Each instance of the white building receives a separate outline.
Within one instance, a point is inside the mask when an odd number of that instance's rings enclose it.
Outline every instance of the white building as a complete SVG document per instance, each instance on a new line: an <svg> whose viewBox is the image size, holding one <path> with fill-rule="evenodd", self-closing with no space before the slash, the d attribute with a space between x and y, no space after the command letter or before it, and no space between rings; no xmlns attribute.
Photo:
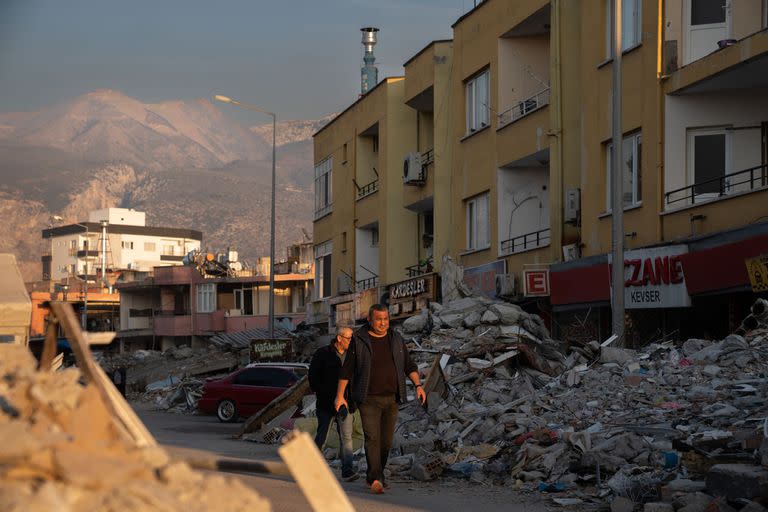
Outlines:
<svg viewBox="0 0 768 512"><path fill-rule="evenodd" d="M90 281L102 276L102 268L105 261L107 274L128 270L150 272L153 267L180 265L185 254L201 247L202 233L196 230L178 228L146 226L146 216L144 212L120 208L108 208L90 212L88 222L76 223L54 227L42 231L43 240L50 241L50 253L42 256L43 270L43 280L59 281L71 277L83 278L87 275ZM106 226L106 250L104 250L103 235Z"/></svg>

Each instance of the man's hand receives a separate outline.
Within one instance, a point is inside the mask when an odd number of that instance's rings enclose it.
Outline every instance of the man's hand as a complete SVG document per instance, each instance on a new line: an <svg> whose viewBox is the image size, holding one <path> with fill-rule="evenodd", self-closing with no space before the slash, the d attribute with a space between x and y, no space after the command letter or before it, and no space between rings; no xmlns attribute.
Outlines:
<svg viewBox="0 0 768 512"><path fill-rule="evenodd" d="M426 394L423 388L424 387L420 385L416 387L416 395L417 397L420 401L422 405L425 404L426 400Z"/></svg>
<svg viewBox="0 0 768 512"><path fill-rule="evenodd" d="M337 411L338 412L342 405L348 408L346 409L350 409L346 400L343 396L341 397L337 396L334 401L334 405L335 411Z"/></svg>

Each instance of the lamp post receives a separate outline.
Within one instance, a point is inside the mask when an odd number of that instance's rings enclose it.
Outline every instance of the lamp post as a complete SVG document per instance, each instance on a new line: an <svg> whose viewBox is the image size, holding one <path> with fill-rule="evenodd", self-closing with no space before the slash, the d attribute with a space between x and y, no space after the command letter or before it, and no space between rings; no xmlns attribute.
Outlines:
<svg viewBox="0 0 768 512"><path fill-rule="evenodd" d="M276 114L263 109L257 106L240 102L226 96L219 95L215 95L214 100L235 105L250 110L262 113L272 117L273 130L272 151L271 201L270 249L269 291L269 311L268 315L269 331L269 337L274 339L274 275L275 253L275 195L276 157Z"/></svg>

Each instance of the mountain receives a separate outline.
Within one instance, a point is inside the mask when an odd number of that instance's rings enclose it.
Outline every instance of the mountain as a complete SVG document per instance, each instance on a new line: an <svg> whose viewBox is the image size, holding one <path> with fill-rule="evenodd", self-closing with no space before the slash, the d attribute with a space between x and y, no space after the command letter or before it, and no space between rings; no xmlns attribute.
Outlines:
<svg viewBox="0 0 768 512"><path fill-rule="evenodd" d="M34 113L0 113L0 208L4 221L0 228L0 252L15 252L27 280L40 279L40 255L45 246L39 231L48 226L51 215L61 215L65 222L83 221L90 210L111 206L135 208L147 212L147 224L198 229L204 233L204 246L213 249L235 246L245 260L268 254L269 241L272 123L248 128L237 124L205 99L147 104L113 90L97 90ZM301 228L312 230L312 136L330 117L318 120L280 121L277 127L276 249L280 258L286 244L301 241Z"/></svg>

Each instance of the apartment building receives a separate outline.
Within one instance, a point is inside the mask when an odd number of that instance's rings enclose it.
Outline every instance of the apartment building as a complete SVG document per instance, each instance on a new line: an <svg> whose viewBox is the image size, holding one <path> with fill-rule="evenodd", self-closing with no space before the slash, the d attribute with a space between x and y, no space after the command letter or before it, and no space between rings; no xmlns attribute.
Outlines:
<svg viewBox="0 0 768 512"><path fill-rule="evenodd" d="M380 287L403 280L408 274L407 267L418 264L419 244L419 217L415 211L404 208L403 156L417 151L417 114L404 103L405 82L402 76L384 79L331 121L314 135L315 190L314 250L316 273L311 317L316 321L354 321L367 313L367 306L381 300Z"/></svg>
<svg viewBox="0 0 768 512"><path fill-rule="evenodd" d="M675 332L677 337L700 336L721 337L736 328L756 296L747 270L750 259L768 253L766 190L766 121L768 117L766 2L759 0L745 2L668 0L664 2L625 0L622 48L622 107L625 257L625 299L628 343L641 344ZM562 2L563 34L582 34L563 46L563 62L578 62L578 68L563 74L564 167L575 167L580 176L581 208L577 259L552 265L552 303L559 326L568 334L578 331L593 338L606 337L610 328L610 203L612 59L610 53L610 3L605 3L600 16L585 6ZM605 32L605 39L585 36Z"/></svg>
<svg viewBox="0 0 768 512"><path fill-rule="evenodd" d="M42 238L50 244L50 251L42 256L43 270L43 280L62 281L73 279L95 281L102 278L104 271L115 278L122 271L149 272L156 266L180 265L185 255L191 251L201 249L202 233L196 230L171 227L155 227L146 225L146 213L117 207L90 211L88 221L59 226L53 226L42 231Z"/></svg>
<svg viewBox="0 0 768 512"><path fill-rule="evenodd" d="M195 347L206 346L211 337L221 333L229 333L268 327L269 281L268 273L239 272L235 277L203 275L198 268L190 265L169 267L155 267L152 279L117 284L121 296L118 338L121 350L149 349L164 350L171 347L185 345ZM313 269L300 261L289 261L276 265L274 299L275 322L278 326L291 330L306 318L305 305L309 296L313 278Z"/></svg>
<svg viewBox="0 0 768 512"><path fill-rule="evenodd" d="M768 42L767 0L622 0L622 168L612 170L612 0L528 0L513 2L485 0L460 17L453 26L453 40L432 42L406 62L403 103L416 114L415 127L404 125L402 202L370 203L378 215L391 217L393 208L412 215L416 223L379 239L379 254L403 254L400 247L408 247L408 275L396 282L394 272L380 279L382 299L407 295L408 311L395 307L391 312L402 314L419 310L409 290L436 290L438 281L412 282L439 268L440 258L447 253L464 268L464 282L480 293L515 302L542 315L562 339L605 339L610 333L611 181L615 175L623 181L625 296L628 343L637 344L667 336L721 336L735 329L756 295L768 289L768 168ZM329 144L316 137L316 163L330 155L329 147L347 148L341 139ZM321 223L316 222L315 254L331 236ZM360 248L345 244L344 261L353 268ZM363 112L349 107L344 121L353 125ZM342 267L329 264L328 270L335 279ZM420 297L432 301L438 294L425 293ZM371 121L359 124L362 133Z"/></svg>
<svg viewBox="0 0 768 512"><path fill-rule="evenodd" d="M556 53L553 49L553 6L545 0L510 2L488 0L480 4L457 20L453 27L452 119L451 218L450 252L464 268L465 282L478 293L518 300L523 298L522 273L527 269L543 269L561 257L562 243L568 229L562 216L563 181L555 144L560 136L554 125L553 94Z"/></svg>

